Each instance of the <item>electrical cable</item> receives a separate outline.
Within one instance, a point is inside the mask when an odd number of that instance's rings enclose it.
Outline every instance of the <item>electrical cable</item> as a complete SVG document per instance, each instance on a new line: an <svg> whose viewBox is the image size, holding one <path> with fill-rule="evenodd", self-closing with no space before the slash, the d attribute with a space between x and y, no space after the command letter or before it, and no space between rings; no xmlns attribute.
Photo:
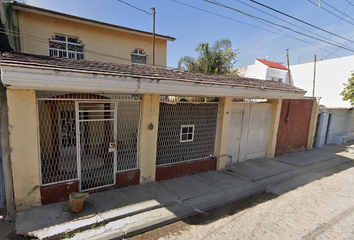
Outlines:
<svg viewBox="0 0 354 240"><path fill-rule="evenodd" d="M331 41L337 44L341 45L341 43L334 41L331 38L325 37L314 32L311 32L311 31L304 28L296 25L290 22L280 18L276 16L264 11L249 4L243 2L239 0L233 0L247 6L263 13L273 17L291 25L301 29L305 31L309 32L315 35L325 39L329 41ZM324 51L325 53L325 50Z"/></svg>
<svg viewBox="0 0 354 240"><path fill-rule="evenodd" d="M143 12L149 14L147 15L152 15L152 13L150 13L145 10L139 8L135 6L121 0L116 0L131 7Z"/></svg>
<svg viewBox="0 0 354 240"><path fill-rule="evenodd" d="M222 7L238 12L251 18L257 19L271 24L288 30L304 36L329 44L337 47L342 48L349 51L354 52L354 50L346 47L343 47L339 45L326 41L323 40L298 31L288 27L278 24L262 18L244 12L235 8L225 5L221 4L208 0L201 0L215 5Z"/></svg>
<svg viewBox="0 0 354 240"><path fill-rule="evenodd" d="M336 17L341 19L346 22L352 25L354 25L354 23L351 22L332 12L333 11L329 11L328 9L321 7L321 9L331 14L332 15L336 16ZM316 7L317 5L317 4L309 0L306 0L309 2L315 5Z"/></svg>
<svg viewBox="0 0 354 240"><path fill-rule="evenodd" d="M326 5L332 9L351 19L354 20L354 18L344 12L340 10L339 10L333 6L329 4L322 0L322 2L325 6ZM343 17L338 16L339 18L345 21L347 20L343 19ZM307 0L312 3L314 3L310 0ZM353 25L354 25L352 22L348 22ZM321 8L323 8L322 6Z"/></svg>
<svg viewBox="0 0 354 240"><path fill-rule="evenodd" d="M322 28L316 26L312 24L297 18L283 12L275 9L263 4L258 2L254 0L248 0L250 1L261 6L271 10L288 17L300 22L307 25L322 31L335 36L344 40L346 40L350 42L354 43L354 41L351 40L341 36L333 33Z"/></svg>
<svg viewBox="0 0 354 240"><path fill-rule="evenodd" d="M286 37L297 40L303 42L328 53L332 53L315 45L315 44L302 39L296 37L286 33L285 34L280 34L280 33L265 29L254 25L237 20L233 18L232 18L219 14L203 9L197 7L184 3L180 2L176 0L169 0L171 1L188 7L192 8L214 15L230 20L236 22L249 26L262 30L268 32L278 35ZM278 29L275 30L279 31ZM335 56L339 57L338 55ZM282 32L284 33L285 32L281 31Z"/></svg>

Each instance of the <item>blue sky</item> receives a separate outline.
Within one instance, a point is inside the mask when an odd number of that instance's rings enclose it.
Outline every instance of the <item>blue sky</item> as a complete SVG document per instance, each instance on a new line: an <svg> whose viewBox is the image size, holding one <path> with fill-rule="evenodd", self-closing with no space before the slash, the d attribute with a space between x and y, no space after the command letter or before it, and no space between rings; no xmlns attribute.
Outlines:
<svg viewBox="0 0 354 240"><path fill-rule="evenodd" d="M354 55L354 51L345 50L295 33L269 24L267 25L232 10L223 8L206 2L202 0L123 0L143 10L150 11L151 6L156 8L156 33L176 37L176 42L169 42L167 52L167 67L176 67L179 59L186 55L197 57L195 50L196 45L202 42L212 43L221 38L229 38L232 42L233 47L239 50L238 61L234 67L239 67L254 64L255 58L264 58L268 56L268 60L286 64L286 49L289 49L290 63L292 65L313 60L315 54L321 59L326 59ZM317 5L319 0L256 0L259 2L343 37L353 41L349 42L340 38L285 17L253 3L248 0L213 0L215 1L278 24L284 25L302 33L307 34L326 41L335 41L337 45L341 45L350 48L354 48L354 0L322 0L321 9ZM128 6L116 0L62 0L58 1L46 0L24 0L26 4L114 24L146 31L152 31L152 16ZM182 4L187 4L223 16L218 16L189 7ZM280 18L275 18L248 6L245 3ZM338 16L331 15L327 10ZM285 20L291 23L284 22L279 19ZM238 20L247 24L242 24Z"/></svg>

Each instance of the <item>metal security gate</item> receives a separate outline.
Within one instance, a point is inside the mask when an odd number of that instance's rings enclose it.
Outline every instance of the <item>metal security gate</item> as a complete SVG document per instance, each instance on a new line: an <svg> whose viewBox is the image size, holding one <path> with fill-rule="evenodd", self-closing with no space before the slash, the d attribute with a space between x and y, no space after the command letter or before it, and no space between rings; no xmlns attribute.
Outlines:
<svg viewBox="0 0 354 240"><path fill-rule="evenodd" d="M138 169L138 144L141 108L140 95L96 94L37 92L38 112L38 120L41 182L42 186L74 181L79 181L80 191L87 191L116 184L116 173Z"/></svg>
<svg viewBox="0 0 354 240"><path fill-rule="evenodd" d="M117 152L116 145L117 126L116 121L116 104L113 102L77 102L78 106L77 123L77 138L79 141L79 147L77 148L79 159L78 163L80 184L80 190L90 190L106 186L110 186L116 183L115 175L116 161L115 161Z"/></svg>

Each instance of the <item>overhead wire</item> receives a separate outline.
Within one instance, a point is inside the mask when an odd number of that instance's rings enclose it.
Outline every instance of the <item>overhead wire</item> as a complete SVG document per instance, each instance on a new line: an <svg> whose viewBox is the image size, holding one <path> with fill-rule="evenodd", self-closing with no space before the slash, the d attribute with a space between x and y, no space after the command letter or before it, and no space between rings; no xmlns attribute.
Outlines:
<svg viewBox="0 0 354 240"><path fill-rule="evenodd" d="M332 9L342 14L342 15L347 17L353 20L354 20L354 18L342 11L338 9L333 6L322 0L322 2L325 6L326 5ZM345 21L345 19L343 17L339 16L337 16L341 19ZM308 1L312 3L312 2L313 1L309 0ZM350 24L354 25L351 21ZM322 6L321 8L323 8Z"/></svg>
<svg viewBox="0 0 354 240"><path fill-rule="evenodd" d="M353 2L352 4L351 1L348 0L344 0L347 2L351 5L354 6Z"/></svg>
<svg viewBox="0 0 354 240"><path fill-rule="evenodd" d="M251 8L261 12L265 14L273 17L284 22L294 26L303 30L311 33L317 36L325 39L329 41L331 41L337 44L342 45L341 43L332 40L332 39L321 35L306 29L300 26L294 24L290 22L280 18L274 15L262 10L251 5L243 2L239 0L233 0L247 6Z"/></svg>
<svg viewBox="0 0 354 240"><path fill-rule="evenodd" d="M309 35L298 31L288 27L272 22L263 18L258 17L251 14L249 14L238 9L231 7L230 6L214 2L215 1L207 0L201 0L215 5L222 7L238 12L251 18L252 18L264 21L271 24L288 30L304 36L332 45L337 47L342 48L349 51L354 52L354 50L347 47L345 47L326 41L325 41L319 38L315 37Z"/></svg>
<svg viewBox="0 0 354 240"><path fill-rule="evenodd" d="M230 20L236 22L249 26L262 30L268 32L278 35L297 40L303 42L321 50L325 51L329 53L331 53L330 52L317 46L314 44L305 40L301 39L286 33L280 30L280 31L284 33L285 34L281 34L278 32L276 32L266 29L241 21L216 13L210 11L197 7L184 3L180 2L176 0L169 0L171 1L188 7L192 8L217 16ZM275 28L266 24L266 25L275 29ZM278 29L275 30L279 31Z"/></svg>
<svg viewBox="0 0 354 240"><path fill-rule="evenodd" d="M340 22L341 22L342 19L339 19L334 29L333 28L333 32L335 32L337 28L338 27ZM344 11L345 12L346 12L349 6L349 3ZM323 52L322 55L321 59L323 59L325 52ZM327 49L328 45L324 48ZM332 38L332 35L331 36Z"/></svg>
<svg viewBox="0 0 354 240"><path fill-rule="evenodd" d="M331 11L330 11L327 9L323 7L319 8L327 12L332 15L336 16L336 17L341 19L346 22L352 25L354 25L354 23L347 20L343 18L337 14L336 14ZM309 2L316 6L318 5L310 0L306 0Z"/></svg>
<svg viewBox="0 0 354 240"><path fill-rule="evenodd" d="M254 0L248 0L250 1L265 8L269 9L287 17L288 17L302 23L312 27L321 31L335 36L344 40L346 40L350 42L354 43L354 41L351 40L334 33L331 32L319 27L307 22L295 17L283 12L273 8L261 3Z"/></svg>
<svg viewBox="0 0 354 240"><path fill-rule="evenodd" d="M147 11L137 7L121 0L116 0L131 7L135 9L145 13L149 15L151 15L153 14Z"/></svg>

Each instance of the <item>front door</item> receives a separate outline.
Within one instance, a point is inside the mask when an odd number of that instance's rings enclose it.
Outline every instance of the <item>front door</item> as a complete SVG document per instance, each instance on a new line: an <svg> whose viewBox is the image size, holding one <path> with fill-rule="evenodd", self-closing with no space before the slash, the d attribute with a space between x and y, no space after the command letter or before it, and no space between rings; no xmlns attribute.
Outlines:
<svg viewBox="0 0 354 240"><path fill-rule="evenodd" d="M77 128L78 149L78 163L80 183L80 190L85 191L112 185L116 183L115 173L116 167L116 161L115 161L117 152L116 145L116 118L116 103L107 101L103 102L83 101L79 101L76 108L78 112L77 117Z"/></svg>

